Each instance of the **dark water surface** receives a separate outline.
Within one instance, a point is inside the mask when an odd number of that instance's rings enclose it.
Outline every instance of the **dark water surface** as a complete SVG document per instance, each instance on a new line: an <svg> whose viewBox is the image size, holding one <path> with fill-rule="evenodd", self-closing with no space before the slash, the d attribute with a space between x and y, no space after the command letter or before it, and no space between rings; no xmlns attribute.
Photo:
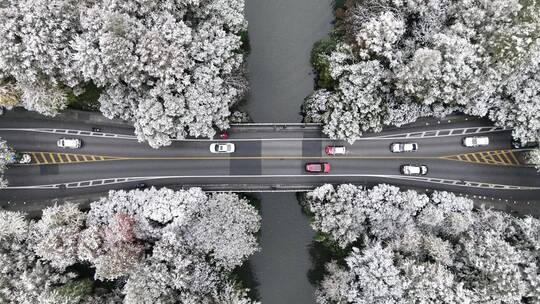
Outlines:
<svg viewBox="0 0 540 304"><path fill-rule="evenodd" d="M246 0L246 16L249 23L249 31L251 51L248 61L250 83L251 87L247 110L255 122L301 122L300 107L305 97L313 91L314 80L309 58L313 43L327 35L332 25L332 0ZM312 264L310 250L313 254L313 242L314 232L309 225L308 218L302 213L294 193L264 193L259 195L261 202L262 225L260 242L262 250L251 258L248 265L251 288L256 286L256 293L263 304L314 304L314 287L310 283Z"/></svg>
<svg viewBox="0 0 540 304"><path fill-rule="evenodd" d="M314 83L312 69L309 62L309 56L314 42L326 36L331 28L332 17L332 0L246 0L246 16L249 23L249 32L251 48L251 53L248 59L249 77L251 88L247 109L255 122L301 122L300 107L305 97L313 91Z"/></svg>
<svg viewBox="0 0 540 304"><path fill-rule="evenodd" d="M305 304L314 304L314 288L310 283L310 271L312 264L310 253L310 248L315 234L309 225L307 217L301 212L301 208L297 201L294 193L264 193L259 195L262 201L261 208L262 219L261 238L260 242L261 250L250 259L251 270L256 281L258 297L263 304L286 304L290 303Z"/></svg>

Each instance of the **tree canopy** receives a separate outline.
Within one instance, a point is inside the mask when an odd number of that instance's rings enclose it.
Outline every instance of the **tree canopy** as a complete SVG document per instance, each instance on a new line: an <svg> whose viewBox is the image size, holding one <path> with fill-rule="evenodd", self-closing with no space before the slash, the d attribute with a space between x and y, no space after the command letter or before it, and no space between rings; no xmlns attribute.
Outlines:
<svg viewBox="0 0 540 304"><path fill-rule="evenodd" d="M313 215L312 227L347 253L346 259L332 262L327 265L327 274L320 284L317 293L317 303L537 303L540 299L540 220L531 217L519 218L500 212L482 209L473 211L473 201L447 192L434 192L430 195L420 194L413 191L401 191L395 186L379 185L369 189L348 185L333 186L325 185L306 195L304 203Z"/></svg>
<svg viewBox="0 0 540 304"><path fill-rule="evenodd" d="M395 1L391 0L350 0L345 15L330 39L317 44L312 55L312 61L319 74L321 88L307 98L304 107L306 122L324 122L324 132L332 138L354 141L365 131L380 131L384 125L403 125L425 116L442 117L455 111L490 118L497 125L513 128L513 136L522 143L538 141L540 125L540 100L538 76L540 69L540 1L534 0L469 1L465 0Z"/></svg>
<svg viewBox="0 0 540 304"><path fill-rule="evenodd" d="M256 210L244 199L229 193L219 193L207 195L198 188L180 191L153 188L142 191L111 191L109 195L91 204L90 212L82 212L76 205L68 203L44 209L41 219L34 221L25 220L24 214L0 210L0 272L0 298L11 303L121 303L239 303L248 304L252 302L247 293L231 275L231 271L242 263L258 249L256 234L260 226L260 218ZM94 282L81 278L75 269L88 264L94 271ZM111 281L115 289L92 292L92 285L100 281Z"/></svg>
<svg viewBox="0 0 540 304"><path fill-rule="evenodd" d="M25 108L53 116L66 107L71 96L80 95L89 81L103 89L99 100L103 114L107 117L133 121L138 138L154 147L169 145L174 138L197 137L213 137L216 128L225 130L229 125L230 108L243 98L248 89L240 33L246 30L247 24L243 16L244 0L167 1L57 0L9 0L0 5L0 18L5 21L0 24L0 105L13 106L18 99Z"/></svg>

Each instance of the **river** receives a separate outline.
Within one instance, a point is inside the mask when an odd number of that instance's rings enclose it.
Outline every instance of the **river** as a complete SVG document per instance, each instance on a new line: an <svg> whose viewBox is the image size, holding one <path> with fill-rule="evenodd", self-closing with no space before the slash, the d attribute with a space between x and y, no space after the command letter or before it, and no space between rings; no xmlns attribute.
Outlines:
<svg viewBox="0 0 540 304"><path fill-rule="evenodd" d="M246 0L246 15L249 25L251 52L248 60L249 76L251 88L247 109L254 122L301 122L300 107L305 97L313 91L314 80L309 58L313 43L327 35L332 25L332 0ZM252 286L256 286L256 293L263 304L314 304L314 287L310 282L309 277L312 266L310 251L315 233L309 226L309 219L302 213L294 193L263 193L258 195L261 200L262 225L260 242L262 250L250 259Z"/></svg>

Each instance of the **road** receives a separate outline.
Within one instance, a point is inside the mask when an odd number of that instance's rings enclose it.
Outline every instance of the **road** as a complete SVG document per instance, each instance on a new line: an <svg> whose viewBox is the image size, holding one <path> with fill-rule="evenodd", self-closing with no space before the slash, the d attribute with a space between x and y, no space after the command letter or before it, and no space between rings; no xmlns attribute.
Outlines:
<svg viewBox="0 0 540 304"><path fill-rule="evenodd" d="M32 164L10 166L5 175L9 182L9 188L0 191L0 202L33 201L107 191L111 189L132 188L143 182L149 185L182 187L200 186L208 190L255 191L263 190L292 191L311 188L324 183L342 183L371 184L383 182L418 188L449 190L475 195L484 195L513 200L531 200L540 197L540 179L536 170L523 164L523 149L512 149L510 130L491 126L488 121L467 118L441 124L431 123L388 129L381 133L368 134L352 145L323 137L318 126L287 124L276 125L268 124L233 126L228 140L193 139L174 141L172 145L157 150L137 141L130 126L102 126L102 132L90 132L92 125L84 122L28 117L7 113L0 120L0 136L18 151L32 153ZM490 146L477 148L466 148L461 145L461 139L466 135L480 134L490 136ZM429 166L428 176L415 177L399 175L399 166L403 164L423 164ZM389 152L391 142L413 141L419 143L419 152L398 154ZM209 145L213 142L233 142L236 146L236 153L223 155L209 153ZM329 162L333 168L329 174L311 174L304 171L305 162ZM83 139L83 148L75 150L64 150L56 147L56 140L65 137ZM332 157L324 155L324 147L331 144L346 145L347 156Z"/></svg>

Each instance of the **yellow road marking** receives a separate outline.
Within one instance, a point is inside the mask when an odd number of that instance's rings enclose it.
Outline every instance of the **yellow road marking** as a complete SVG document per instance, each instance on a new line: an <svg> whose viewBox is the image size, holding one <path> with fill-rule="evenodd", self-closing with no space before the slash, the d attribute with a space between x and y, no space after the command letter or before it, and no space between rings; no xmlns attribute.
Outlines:
<svg viewBox="0 0 540 304"><path fill-rule="evenodd" d="M512 165L514 164L510 161L509 160L506 154L506 151L502 150L504 151L499 151L497 152L497 156L500 160L502 164L508 165Z"/></svg>
<svg viewBox="0 0 540 304"><path fill-rule="evenodd" d="M42 152L40 152L40 156L42 157L44 163L48 164L48 162L46 158L44 153Z"/></svg>
<svg viewBox="0 0 540 304"><path fill-rule="evenodd" d="M442 156L427 156L423 157L419 156L343 156L339 157L319 156L223 156L181 156L159 157L125 157L63 153L41 152L27 152L34 156L31 165L53 164L57 163L68 164L75 163L125 160L126 161L149 160L247 160L319 160L323 159L328 160L351 159L395 159L414 160L441 159L481 164L498 165L521 165L511 150L499 150L497 151L489 151L470 153ZM514 162L509 158L508 153L513 158ZM50 162L45 155L48 154L50 158Z"/></svg>
<svg viewBox="0 0 540 304"><path fill-rule="evenodd" d="M502 151L502 153L501 154L507 164L513 164L512 160L510 160L510 158L508 156L506 151Z"/></svg>
<svg viewBox="0 0 540 304"><path fill-rule="evenodd" d="M519 165L520 163L519 161L512 151L510 151L508 152L515 162L516 165Z"/></svg>

